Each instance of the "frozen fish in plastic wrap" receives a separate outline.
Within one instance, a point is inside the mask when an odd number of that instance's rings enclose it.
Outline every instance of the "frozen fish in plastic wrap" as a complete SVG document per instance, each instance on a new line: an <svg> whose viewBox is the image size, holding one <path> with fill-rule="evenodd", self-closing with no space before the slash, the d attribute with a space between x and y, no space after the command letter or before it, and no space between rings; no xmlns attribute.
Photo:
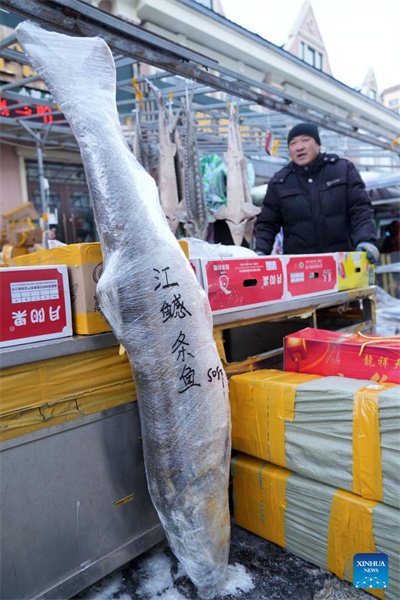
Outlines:
<svg viewBox="0 0 400 600"><path fill-rule="evenodd" d="M181 562L203 598L213 598L223 587L229 551L230 525L228 502L228 488L230 449L230 419L227 383L213 337L211 314L207 298L169 227L160 205L155 182L134 157L124 139L119 122L115 100L116 86L115 68L111 51L101 38L75 38L45 30L27 21L17 26L18 41L67 119L79 144L90 192L105 265L97 290L100 306L115 335L127 350L138 392L145 464L150 494L172 549Z"/></svg>

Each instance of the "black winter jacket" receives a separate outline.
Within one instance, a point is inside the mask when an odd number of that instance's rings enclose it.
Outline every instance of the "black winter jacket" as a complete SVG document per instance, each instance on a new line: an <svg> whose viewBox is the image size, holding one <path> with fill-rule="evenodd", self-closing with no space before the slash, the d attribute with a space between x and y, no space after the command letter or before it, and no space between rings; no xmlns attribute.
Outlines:
<svg viewBox="0 0 400 600"><path fill-rule="evenodd" d="M291 162L285 167L276 173L269 183L263 206L256 225L256 250L267 254L271 252L276 235L283 226L284 254L305 254L354 250L358 243L364 241L375 243L376 237L376 230L373 218L373 210L362 180L354 165L346 159L341 159L335 154L320 154L315 161L305 166L298 166Z"/></svg>

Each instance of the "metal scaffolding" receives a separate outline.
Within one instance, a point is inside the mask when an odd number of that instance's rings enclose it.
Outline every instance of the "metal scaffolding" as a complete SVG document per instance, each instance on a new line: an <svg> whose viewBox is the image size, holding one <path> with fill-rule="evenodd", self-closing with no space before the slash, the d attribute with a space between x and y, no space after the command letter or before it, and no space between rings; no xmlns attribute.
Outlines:
<svg viewBox="0 0 400 600"><path fill-rule="evenodd" d="M266 151L266 144L269 133L277 144L286 140L288 128L300 120L308 120L320 125L322 142L326 151L334 151L353 160L384 158L382 169L399 164L400 145L392 143L398 134L395 127L390 131L379 123L367 125L361 128L359 123L319 109L296 97L274 87L227 68L216 61L89 5L79 0L0 0L0 5L12 14L15 19L28 18L47 28L71 35L86 36L101 36L112 49L117 70L117 104L121 122L129 141L130 135L130 119L134 110L138 107L137 90L145 91L143 104L141 108L142 128L148 140L156 142L158 133L157 109L145 80L152 79L175 112L180 106L182 97L189 90L194 92L193 109L197 127L199 151L203 155L213 153L221 154L226 150L227 134L228 103L234 101L238 103L244 151L247 157L254 160L267 179L287 157L286 143L279 146L279 159L273 158ZM2 108L0 112L1 138L3 142L24 145L41 139L40 147L63 149L77 151L77 145L68 125L38 76L28 71L28 75L3 85L1 90ZM12 33L0 43L0 58L29 67L29 62L17 44L16 35ZM150 65L153 73L142 75L143 65ZM131 67L132 78L126 78L126 67ZM47 128L51 121L51 133Z"/></svg>

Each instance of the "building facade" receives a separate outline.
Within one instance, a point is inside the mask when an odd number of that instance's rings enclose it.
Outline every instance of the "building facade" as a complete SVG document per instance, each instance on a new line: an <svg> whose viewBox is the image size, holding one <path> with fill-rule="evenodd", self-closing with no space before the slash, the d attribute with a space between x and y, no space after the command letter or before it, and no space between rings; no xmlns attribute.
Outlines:
<svg viewBox="0 0 400 600"><path fill-rule="evenodd" d="M384 89L381 95L382 102L385 106L391 110L395 111L396 113L400 114L400 84Z"/></svg>

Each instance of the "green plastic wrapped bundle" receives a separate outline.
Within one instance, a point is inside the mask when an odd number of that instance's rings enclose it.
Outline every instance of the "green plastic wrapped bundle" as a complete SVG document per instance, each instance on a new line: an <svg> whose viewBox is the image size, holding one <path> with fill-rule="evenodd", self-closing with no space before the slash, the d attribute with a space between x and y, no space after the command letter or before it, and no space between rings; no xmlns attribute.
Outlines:
<svg viewBox="0 0 400 600"><path fill-rule="evenodd" d="M353 556L359 553L383 553L388 556L389 570L388 587L377 590L380 581L370 572L368 587L365 580L354 580L354 584L382 600L398 600L400 596L400 569L398 548L400 543L400 511L390 506L362 498L355 494L298 475L289 470L244 454L240 454L233 458L231 470L233 479L234 519L237 525L281 546L296 555L351 582L353 581Z"/></svg>
<svg viewBox="0 0 400 600"><path fill-rule="evenodd" d="M222 159L217 154L213 154L202 157L201 162L201 168L203 180L203 185L207 208L211 212L215 212L218 208L226 203L226 165Z"/></svg>
<svg viewBox="0 0 400 600"><path fill-rule="evenodd" d="M232 418L232 447L237 450L292 470L301 475L395 507L400 509L400 476L398 467L400 460L400 386L390 383L379 383L342 377L323 377L313 374L285 372L274 370L262 370L234 376L230 380L230 398Z"/></svg>
<svg viewBox="0 0 400 600"><path fill-rule="evenodd" d="M207 208L212 213L216 212L221 206L226 204L226 197L227 191L226 186L227 166L223 159L216 154L211 154L201 158L201 168L203 180L203 185ZM254 187L255 175L254 166L247 160L246 167L246 173L250 188Z"/></svg>

